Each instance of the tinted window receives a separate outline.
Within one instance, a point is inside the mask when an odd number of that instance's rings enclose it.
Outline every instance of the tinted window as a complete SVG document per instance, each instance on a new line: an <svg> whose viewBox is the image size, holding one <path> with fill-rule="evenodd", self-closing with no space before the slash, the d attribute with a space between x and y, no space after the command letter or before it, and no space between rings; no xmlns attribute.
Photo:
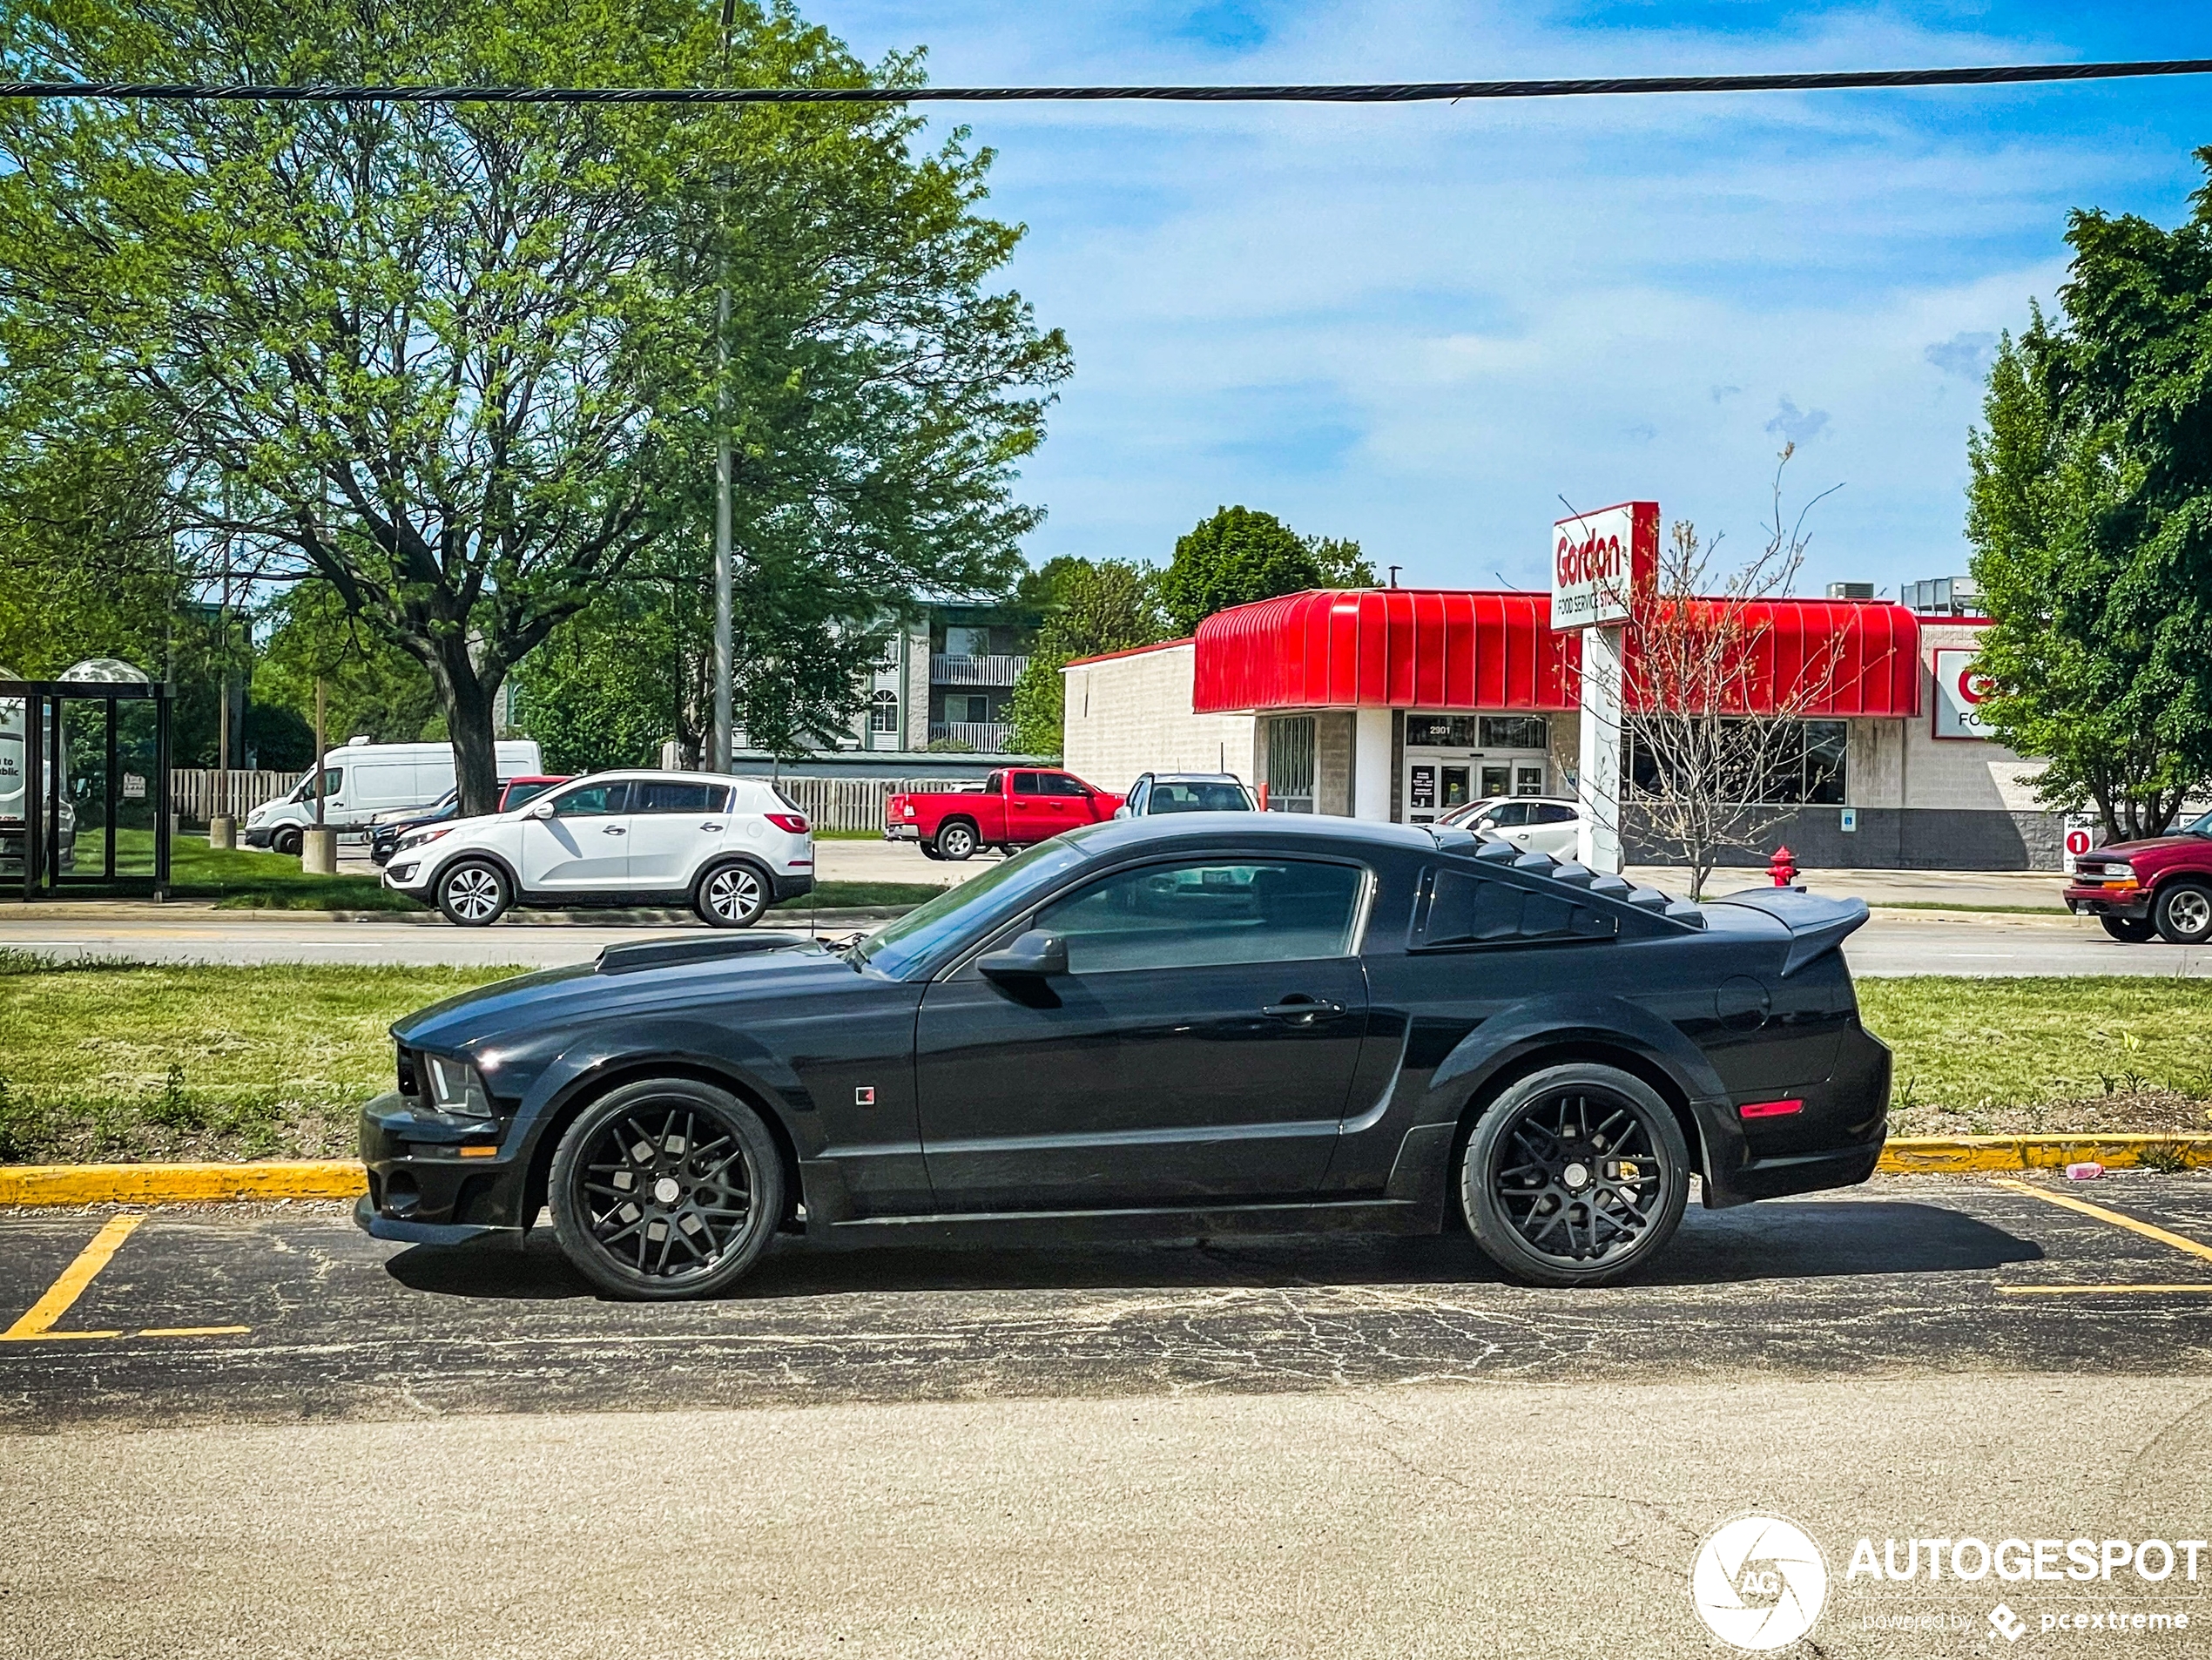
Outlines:
<svg viewBox="0 0 2212 1660"><path fill-rule="evenodd" d="M1204 782L1198 783L1163 782L1155 786L1147 811L1153 813L1197 811L1247 811L1251 805L1240 786L1232 784Z"/></svg>
<svg viewBox="0 0 2212 1660"><path fill-rule="evenodd" d="M1017 794L1035 795L1049 793L1043 788L1041 775L1031 773L1016 773L1014 776L1014 793Z"/></svg>
<svg viewBox="0 0 2212 1660"><path fill-rule="evenodd" d="M1050 795L1082 797L1089 793L1081 783L1071 777L1057 774L1035 774L1037 793Z"/></svg>
<svg viewBox="0 0 2212 1660"><path fill-rule="evenodd" d="M1575 810L1562 804L1548 803L1538 803L1532 808L1532 822L1538 824L1554 824L1568 822L1575 818Z"/></svg>
<svg viewBox="0 0 2212 1660"><path fill-rule="evenodd" d="M1077 975L1328 958L1347 954L1364 873L1353 867L1288 861L1264 863L1148 866L1109 876L1044 908L1035 926L1063 935L1068 941L1070 971Z"/></svg>
<svg viewBox="0 0 2212 1660"><path fill-rule="evenodd" d="M725 786L646 779L635 785L635 796L631 811L644 813L701 813L721 811L726 794Z"/></svg>
<svg viewBox="0 0 2212 1660"><path fill-rule="evenodd" d="M958 885L890 923L857 945L848 960L867 963L895 978L917 978L929 972L944 956L1083 862L1085 854L1062 839L1041 844Z"/></svg>
<svg viewBox="0 0 2212 1660"><path fill-rule="evenodd" d="M626 781L590 785L565 792L553 800L555 813L563 817L601 816L623 813L629 785Z"/></svg>
<svg viewBox="0 0 2212 1660"><path fill-rule="evenodd" d="M1527 804L1510 801L1498 804L1485 814L1496 827L1522 827L1529 822L1529 807Z"/></svg>
<svg viewBox="0 0 2212 1660"><path fill-rule="evenodd" d="M1541 717L1505 716L1485 716L1480 719L1480 746L1487 749L1542 749L1548 747L1548 729L1546 721Z"/></svg>
<svg viewBox="0 0 2212 1660"><path fill-rule="evenodd" d="M1595 907L1576 901L1568 891L1547 892L1447 867L1438 870L1418 944L1424 947L1463 946L1530 940L1610 937L1618 932L1615 918Z"/></svg>

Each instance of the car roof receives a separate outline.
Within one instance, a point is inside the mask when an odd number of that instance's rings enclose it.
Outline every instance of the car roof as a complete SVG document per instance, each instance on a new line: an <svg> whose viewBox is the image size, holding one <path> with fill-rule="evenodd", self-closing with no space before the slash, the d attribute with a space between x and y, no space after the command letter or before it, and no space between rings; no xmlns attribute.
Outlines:
<svg viewBox="0 0 2212 1660"><path fill-rule="evenodd" d="M1111 855L1141 847L1172 846L1232 837L1244 840L1339 843L1348 851L1359 847L1391 848L1411 853L1434 852L1438 843L1426 827L1305 813L1203 811L1105 820L1062 833L1092 856Z"/></svg>
<svg viewBox="0 0 2212 1660"><path fill-rule="evenodd" d="M1226 783L1242 786L1242 780L1232 774L1223 773L1177 772L1173 773L1155 773L1147 775L1156 783Z"/></svg>

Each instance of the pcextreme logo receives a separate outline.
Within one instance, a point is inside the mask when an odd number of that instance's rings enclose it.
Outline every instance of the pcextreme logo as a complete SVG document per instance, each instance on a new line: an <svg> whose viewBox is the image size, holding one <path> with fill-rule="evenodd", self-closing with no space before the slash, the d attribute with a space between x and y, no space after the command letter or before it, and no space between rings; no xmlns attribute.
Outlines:
<svg viewBox="0 0 2212 1660"><path fill-rule="evenodd" d="M1691 1602L1707 1627L1725 1643L1750 1652L1781 1649L1809 1633L1817 1622L1826 1597L1828 1574L1823 1556L1811 1538L1793 1523L1777 1517L1754 1515L1738 1517L1722 1525L1705 1539L1696 1555L1690 1576Z"/></svg>

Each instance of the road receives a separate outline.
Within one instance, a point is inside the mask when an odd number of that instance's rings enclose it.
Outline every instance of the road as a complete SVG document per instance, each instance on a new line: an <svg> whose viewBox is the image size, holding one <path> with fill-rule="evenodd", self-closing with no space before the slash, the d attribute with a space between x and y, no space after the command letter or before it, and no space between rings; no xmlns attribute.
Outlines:
<svg viewBox="0 0 2212 1660"><path fill-rule="evenodd" d="M1684 1594L1698 1540L1746 1509L1791 1518L1821 1546L1830 1577L1813 1655L2052 1653L2058 1636L2007 1648L1986 1623L2000 1598L2024 1617L2161 1611L2212 1622L2212 1559L2194 1582L1896 1583L1845 1574L1857 1537L2203 1539L2212 1445L2212 1178L2135 1174L2076 1186L1899 1178L1844 1195L1690 1216L1675 1249L1637 1284L1580 1295L1503 1285L1462 1240L1219 1241L1093 1251L777 1252L739 1295L704 1306L600 1303L547 1250L442 1252L374 1245L323 1207L155 1214L55 1313L53 1284L112 1218L71 1213L0 1220L0 1319L44 1304L47 1332L0 1346L0 1647L30 1656L361 1655L1703 1656L1718 1652ZM2202 1653L2200 1634L2131 1635L2128 1654Z"/></svg>
<svg viewBox="0 0 2212 1660"><path fill-rule="evenodd" d="M71 912L0 909L0 946L58 956L120 956L145 961L374 962L550 966L590 960L604 945L668 935L691 924L682 917L644 927L595 923L587 915L547 921L512 918L485 930L455 929L432 915L338 921L313 914L110 908L71 908ZM2120 944L2092 924L2072 918L1883 910L1846 943L1846 956L1858 975L2143 975L2173 977L2212 976L2212 948ZM807 930L806 912L778 914L767 926ZM823 932L848 931L874 923L823 921Z"/></svg>

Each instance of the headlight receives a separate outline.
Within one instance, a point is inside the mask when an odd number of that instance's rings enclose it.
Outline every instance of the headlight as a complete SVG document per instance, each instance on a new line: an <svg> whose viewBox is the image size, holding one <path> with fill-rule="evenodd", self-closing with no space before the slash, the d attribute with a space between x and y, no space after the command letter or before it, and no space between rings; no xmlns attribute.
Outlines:
<svg viewBox="0 0 2212 1660"><path fill-rule="evenodd" d="M492 1115L489 1094L474 1069L460 1060L435 1055L422 1056L430 1099L441 1110L488 1117Z"/></svg>
<svg viewBox="0 0 2212 1660"><path fill-rule="evenodd" d="M2107 862L2104 867L2103 874L2107 879L2132 879L2134 874L2131 864L2124 860Z"/></svg>
<svg viewBox="0 0 2212 1660"><path fill-rule="evenodd" d="M402 848L416 847L435 840L448 833L452 827L442 826L415 829L402 833L396 843L397 847Z"/></svg>

